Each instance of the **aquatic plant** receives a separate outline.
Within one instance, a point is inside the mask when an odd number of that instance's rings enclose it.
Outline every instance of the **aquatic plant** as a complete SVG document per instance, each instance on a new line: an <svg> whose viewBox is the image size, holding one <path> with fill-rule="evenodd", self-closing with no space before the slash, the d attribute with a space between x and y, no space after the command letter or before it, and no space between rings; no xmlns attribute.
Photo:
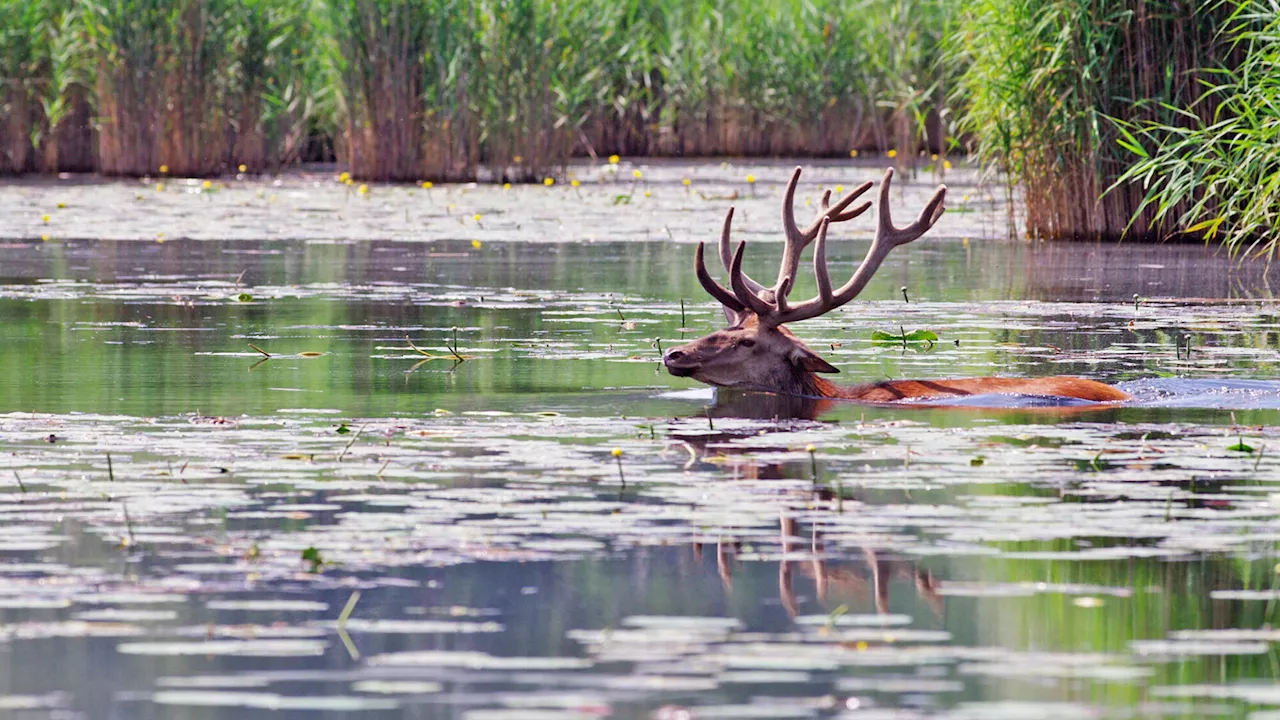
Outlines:
<svg viewBox="0 0 1280 720"><path fill-rule="evenodd" d="M1182 3L1166 0L977 0L966 4L948 46L949 64L964 67L952 96L965 110L958 127L981 162L1005 173L1011 201L1018 187L1023 203L1027 235L1043 237L1082 237L1115 239L1127 233L1137 237L1151 237L1164 231L1163 217L1149 211L1142 188L1126 182L1116 184L1132 163L1125 130L1110 118L1181 128L1212 112L1209 104L1196 102L1202 96L1202 82L1224 58L1220 32L1232 8L1222 3Z"/></svg>
<svg viewBox="0 0 1280 720"><path fill-rule="evenodd" d="M232 170L241 162L260 168L295 160L304 140L303 129L314 104L307 85L309 24L306 6L277 0L185 0L175 3L152 0L86 0L83 30L93 68L98 132L98 169L107 174L144 175L165 164L177 175L203 175Z"/></svg>
<svg viewBox="0 0 1280 720"><path fill-rule="evenodd" d="M1258 0L1243 0L1226 5L1233 11L1223 33L1233 62L1201 75L1199 97L1177 116L1177 122L1122 122L1123 144L1135 161L1117 182L1144 190L1139 209L1173 231L1224 243L1236 252L1275 255L1280 215L1275 196L1280 189L1280 160L1274 152L1280 140L1280 82L1274 70L1280 62L1280 6Z"/></svg>
<svg viewBox="0 0 1280 720"><path fill-rule="evenodd" d="M356 177L381 180L486 179L533 182L556 175L570 155L845 155L859 149L894 149L909 163L926 133L935 149L943 147L940 118L945 116L935 57L951 11L941 0L770 0L749 4L716 0L634 0L612 4L598 0L320 0L298 4L274 0L57 0L33 5L0 0L0 67L7 121L0 133L6 156L0 172L31 170L48 128L74 115L62 148L78 143L79 163L109 174L146 174L165 164L181 176L234 170L241 163L258 170L334 151ZM47 169L61 169L74 153L49 151Z"/></svg>

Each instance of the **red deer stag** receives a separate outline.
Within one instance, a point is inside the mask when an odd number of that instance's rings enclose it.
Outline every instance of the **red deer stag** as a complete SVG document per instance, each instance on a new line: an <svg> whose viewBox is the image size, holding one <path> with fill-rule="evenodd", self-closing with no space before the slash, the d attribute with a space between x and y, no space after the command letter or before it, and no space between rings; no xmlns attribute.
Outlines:
<svg viewBox="0 0 1280 720"><path fill-rule="evenodd" d="M949 398L986 394L1010 394L1082 399L1101 403L1128 400L1128 393L1096 381L1074 377L1016 378L989 377L954 379L889 381L842 387L819 377L817 373L837 373L837 369L806 346L782 325L820 316L855 299L893 248L912 242L929 230L943 213L946 187L940 185L915 222L903 228L893 226L889 204L892 167L886 171L880 187L877 230L867 255L848 282L833 291L826 262L826 237L831 224L855 219L869 208L870 201L851 209L847 208L873 184L868 181L832 206L829 192L824 195L818 217L806 230L800 230L794 218L794 195L802 169L796 168L787 187L782 209L786 239L777 281L769 288L749 277L742 269L745 241L730 256L730 238L733 208L726 214L719 247L722 262L729 273L731 290L724 288L706 272L703 243L698 245L695 256L695 272L703 288L722 304L730 326L666 353L664 363L671 375L692 378L711 385L811 397L887 402L909 399ZM816 239L813 260L819 295L796 305L789 302L802 251Z"/></svg>

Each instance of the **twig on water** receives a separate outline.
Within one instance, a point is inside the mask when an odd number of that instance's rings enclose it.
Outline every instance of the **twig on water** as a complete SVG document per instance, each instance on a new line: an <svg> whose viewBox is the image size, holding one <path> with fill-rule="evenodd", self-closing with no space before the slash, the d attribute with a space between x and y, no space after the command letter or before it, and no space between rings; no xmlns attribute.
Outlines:
<svg viewBox="0 0 1280 720"><path fill-rule="evenodd" d="M337 620L337 627L344 628L349 620L361 596L360 590L354 590L346 603Z"/></svg>
<svg viewBox="0 0 1280 720"><path fill-rule="evenodd" d="M362 424L344 448L337 458L337 462L341 462L354 443L359 437L363 431L365 424Z"/></svg>
<svg viewBox="0 0 1280 720"><path fill-rule="evenodd" d="M18 473L15 469L13 474L21 492L26 493L27 490Z"/></svg>
<svg viewBox="0 0 1280 720"><path fill-rule="evenodd" d="M266 358L271 358L272 355L259 347L252 343L247 344L253 349L264 356Z"/></svg>
<svg viewBox="0 0 1280 720"><path fill-rule="evenodd" d="M107 453L106 455L108 470L109 481L114 481L113 465L112 460L110 453Z"/></svg>
<svg viewBox="0 0 1280 720"><path fill-rule="evenodd" d="M687 328L685 310L685 306L683 298L680 299L681 323L681 329Z"/></svg>
<svg viewBox="0 0 1280 720"><path fill-rule="evenodd" d="M452 327L453 337L453 344L449 348L450 351L460 364L466 359L458 352L458 341L457 336L458 330L456 326Z"/></svg>
<svg viewBox="0 0 1280 720"><path fill-rule="evenodd" d="M361 656L352 639L346 631L346 626L354 609L360 598L361 594L359 590L354 590L336 621L336 631L345 648L353 660L359 660Z"/></svg>
<svg viewBox="0 0 1280 720"><path fill-rule="evenodd" d="M135 541L134 532L132 526L131 518L128 511L126 500L122 499L122 507L129 540L129 545L134 545Z"/></svg>

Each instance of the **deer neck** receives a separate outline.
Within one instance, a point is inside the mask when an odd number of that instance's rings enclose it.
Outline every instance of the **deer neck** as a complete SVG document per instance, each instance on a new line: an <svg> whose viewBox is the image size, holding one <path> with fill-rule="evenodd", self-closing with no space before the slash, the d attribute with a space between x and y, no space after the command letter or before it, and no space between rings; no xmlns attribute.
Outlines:
<svg viewBox="0 0 1280 720"><path fill-rule="evenodd" d="M798 374L796 379L798 391L795 393L803 396L838 399L850 399L855 400L864 398L868 393L878 387L873 383L865 383L848 386L842 385L829 381L814 373L803 372Z"/></svg>

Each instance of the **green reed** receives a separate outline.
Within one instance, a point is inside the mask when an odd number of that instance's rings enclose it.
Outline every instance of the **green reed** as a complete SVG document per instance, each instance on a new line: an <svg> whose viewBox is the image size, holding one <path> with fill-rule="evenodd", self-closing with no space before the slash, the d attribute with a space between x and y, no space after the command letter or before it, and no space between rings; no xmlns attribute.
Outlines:
<svg viewBox="0 0 1280 720"><path fill-rule="evenodd" d="M257 169L294 160L304 138L300 137L312 105L305 51L310 31L306 6L278 0L82 0L84 52L94 78L94 105L98 118L98 169L107 174L138 175L153 173L165 165L173 174L202 175L228 171L243 163Z"/></svg>
<svg viewBox="0 0 1280 720"><path fill-rule="evenodd" d="M925 140L939 148L944 105L937 76L937 50L949 10L945 0L620 0L308 0L59 0L34 4L0 0L0 70L6 119L0 138L6 149L1 171L31 169L48 131L74 115L81 145L93 148L92 167L108 174L151 174L164 164L175 174L216 174L243 163L257 169L293 162L317 134L329 138L356 177L375 179L478 179L535 181L558 172L572 155L845 155L852 150L897 150L907 161ZM45 150L51 170L71 157Z"/></svg>
<svg viewBox="0 0 1280 720"><path fill-rule="evenodd" d="M1280 6L1261 0L1238 0L1218 6L1232 11L1223 33L1224 61L1221 67L1203 72L1199 97L1178 113L1177 122L1141 121L1120 122L1123 147L1131 153L1135 162L1117 182L1143 189L1140 210L1179 233L1225 243L1233 252L1272 256L1280 249L1280 208L1276 201L1280 188L1280 160L1275 151L1280 142L1280 78L1274 70L1280 63Z"/></svg>
<svg viewBox="0 0 1280 720"><path fill-rule="evenodd" d="M40 3L0 0L0 172L51 171L62 165L76 165L77 148L69 135L71 122L85 115L85 72L75 33L81 12L73 0L55 0ZM65 162L59 163L60 151Z"/></svg>
<svg viewBox="0 0 1280 720"><path fill-rule="evenodd" d="M1146 238L1163 232L1161 218L1147 210L1142 189L1128 182L1116 183L1131 165L1124 129L1110 118L1179 127L1205 108L1195 104L1205 69L1223 57L1219 34L1226 14L1222 6L1159 0L975 0L966 6L950 43L950 64L966 67L954 93L955 103L966 108L959 128L971 139L973 151L986 165L1005 171L1012 200L1015 184L1021 192L1029 236L1117 238L1127 233Z"/></svg>

